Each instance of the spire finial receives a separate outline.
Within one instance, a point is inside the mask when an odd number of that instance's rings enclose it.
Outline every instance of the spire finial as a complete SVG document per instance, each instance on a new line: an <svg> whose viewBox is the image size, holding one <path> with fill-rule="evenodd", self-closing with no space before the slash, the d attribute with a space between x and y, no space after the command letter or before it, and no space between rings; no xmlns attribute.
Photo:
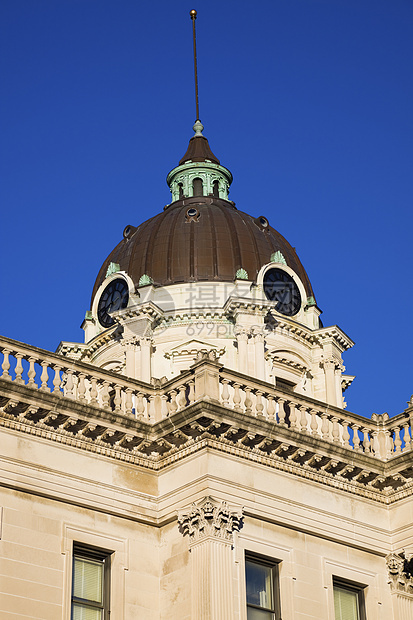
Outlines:
<svg viewBox="0 0 413 620"><path fill-rule="evenodd" d="M196 36L195 21L197 17L197 10L190 10L190 16L192 21L193 29L193 40L194 62L195 86L195 91L196 113L196 123L199 122L199 110L198 87L197 63L196 44ZM200 134L195 134L198 135Z"/></svg>
<svg viewBox="0 0 413 620"><path fill-rule="evenodd" d="M195 137L202 136L203 136L202 131L204 128L200 120L196 120L195 124L193 125L193 129L195 133Z"/></svg>

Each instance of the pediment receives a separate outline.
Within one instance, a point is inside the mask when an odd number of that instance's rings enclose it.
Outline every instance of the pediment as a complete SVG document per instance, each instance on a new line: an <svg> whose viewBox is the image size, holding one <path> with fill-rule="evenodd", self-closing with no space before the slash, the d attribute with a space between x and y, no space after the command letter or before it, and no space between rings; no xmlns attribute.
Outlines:
<svg viewBox="0 0 413 620"><path fill-rule="evenodd" d="M207 352L214 351L217 358L225 353L225 348L219 348L210 343L195 339L191 339L172 348L164 354L167 359L185 358L190 357L195 359L199 352Z"/></svg>

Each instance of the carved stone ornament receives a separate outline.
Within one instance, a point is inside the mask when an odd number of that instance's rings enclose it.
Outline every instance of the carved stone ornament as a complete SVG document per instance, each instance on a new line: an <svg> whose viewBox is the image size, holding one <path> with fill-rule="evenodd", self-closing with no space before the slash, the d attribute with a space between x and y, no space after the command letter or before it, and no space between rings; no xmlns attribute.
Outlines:
<svg viewBox="0 0 413 620"><path fill-rule="evenodd" d="M404 551L403 550L400 554L392 553L386 556L386 563L389 575L389 579L388 583L391 585L392 589L403 592L407 592L413 595L413 555Z"/></svg>
<svg viewBox="0 0 413 620"><path fill-rule="evenodd" d="M120 265L116 263L112 262L111 262L108 267L107 269L106 276L107 277L112 274L120 271Z"/></svg>
<svg viewBox="0 0 413 620"><path fill-rule="evenodd" d="M282 264L287 265L284 255L279 250L271 255L271 262L279 263Z"/></svg>
<svg viewBox="0 0 413 620"><path fill-rule="evenodd" d="M243 525L243 510L231 510L225 501L219 502L210 497L205 497L202 501L197 504L193 503L189 511L183 511L178 514L178 522L181 533L185 536L187 533L193 542L208 537L213 537L228 541L233 541L233 533L240 530Z"/></svg>

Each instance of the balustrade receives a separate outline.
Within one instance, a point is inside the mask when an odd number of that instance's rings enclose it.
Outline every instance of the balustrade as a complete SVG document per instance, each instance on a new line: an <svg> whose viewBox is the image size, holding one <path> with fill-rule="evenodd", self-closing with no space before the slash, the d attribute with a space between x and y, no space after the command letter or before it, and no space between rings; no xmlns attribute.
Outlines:
<svg viewBox="0 0 413 620"><path fill-rule="evenodd" d="M275 387L266 391L261 383L253 379L247 384L240 381L237 374L224 369L220 374L220 400L221 404L235 411L274 422L281 426L286 426L295 431L328 441L354 451L373 455L377 458L387 458L412 450L411 425L410 419L403 418L402 422L391 424L391 429L386 429L384 425L393 421L383 422L381 426L371 420L326 406L322 408L311 406L297 394L290 398Z"/></svg>
<svg viewBox="0 0 413 620"><path fill-rule="evenodd" d="M153 423L183 409L195 401L195 382L190 374L189 380L177 378L169 388L164 390L154 388L136 381L83 363L70 360L65 361L61 356L18 343L14 343L17 347L5 346L0 338L0 350L3 354L1 366L1 378L8 381L34 389L77 401L83 404L97 407L122 415Z"/></svg>
<svg viewBox="0 0 413 620"><path fill-rule="evenodd" d="M372 455L381 459L393 458L413 449L411 420L407 412L389 420L388 415L378 416L374 414L372 420L310 400L296 393L290 395L270 385L251 378L246 381L245 376L219 367L206 360L197 361L194 369L160 386L156 387L80 362L0 337L1 365L1 378L6 381L60 397L74 400L85 405L96 407L145 422L153 423L171 416L193 404L196 400L209 399L219 403L226 408L253 418L261 419L313 438L323 440L354 451Z"/></svg>

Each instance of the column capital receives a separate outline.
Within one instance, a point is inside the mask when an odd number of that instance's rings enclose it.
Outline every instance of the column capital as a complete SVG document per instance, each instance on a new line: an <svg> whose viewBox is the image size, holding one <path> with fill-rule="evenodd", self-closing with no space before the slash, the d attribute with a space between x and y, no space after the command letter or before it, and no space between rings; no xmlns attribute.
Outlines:
<svg viewBox="0 0 413 620"><path fill-rule="evenodd" d="M244 340L248 340L251 334L249 327L237 326L237 324L234 328L234 335L235 335L237 339Z"/></svg>
<svg viewBox="0 0 413 620"><path fill-rule="evenodd" d="M184 536L188 533L191 543L208 538L215 538L225 541L232 542L234 532L239 531L243 525L243 508L230 507L225 501L218 501L209 496L197 503L193 503L189 510L183 510L178 513L178 522L181 532Z"/></svg>
<svg viewBox="0 0 413 620"><path fill-rule="evenodd" d="M391 553L385 558L389 576L389 583L393 591L406 592L412 593L413 583L413 555L403 551L399 554Z"/></svg>

